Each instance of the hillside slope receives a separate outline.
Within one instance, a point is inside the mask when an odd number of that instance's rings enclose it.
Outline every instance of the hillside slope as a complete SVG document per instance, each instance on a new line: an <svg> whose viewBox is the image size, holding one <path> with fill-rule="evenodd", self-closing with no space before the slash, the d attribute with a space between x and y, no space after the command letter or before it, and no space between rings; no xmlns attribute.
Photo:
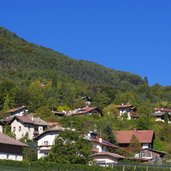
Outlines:
<svg viewBox="0 0 171 171"><path fill-rule="evenodd" d="M131 83L129 84L137 85L143 82L140 76L126 72L116 71L94 63L81 60L76 60L68 57L60 53L54 51L50 49L35 45L24 40L20 38L15 34L0 26L0 72L1 70L0 79L1 81L6 79L21 80L33 80L38 78L42 78L47 79L53 77L57 77L58 79L62 78L66 78L70 80L78 80L85 83L102 84L116 86L123 82Z"/></svg>

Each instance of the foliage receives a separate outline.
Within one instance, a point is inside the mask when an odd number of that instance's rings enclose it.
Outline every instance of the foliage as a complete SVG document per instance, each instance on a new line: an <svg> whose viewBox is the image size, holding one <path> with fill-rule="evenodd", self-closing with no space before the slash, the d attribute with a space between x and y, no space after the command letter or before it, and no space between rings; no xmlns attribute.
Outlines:
<svg viewBox="0 0 171 171"><path fill-rule="evenodd" d="M64 130L66 131L62 131L56 139L55 141L55 145L52 147L52 151L49 155L45 160L53 162L61 163L76 164L85 164L89 161L88 160L90 153L90 145L88 141L83 138L85 137L80 136L80 135L77 131L69 130Z"/></svg>
<svg viewBox="0 0 171 171"><path fill-rule="evenodd" d="M9 125L5 125L3 129L3 133L13 138L15 138L15 134L12 132L11 131L11 126Z"/></svg>
<svg viewBox="0 0 171 171"><path fill-rule="evenodd" d="M141 145L136 136L133 134L131 138L129 148L131 153L136 154L134 153L139 153L141 149Z"/></svg>

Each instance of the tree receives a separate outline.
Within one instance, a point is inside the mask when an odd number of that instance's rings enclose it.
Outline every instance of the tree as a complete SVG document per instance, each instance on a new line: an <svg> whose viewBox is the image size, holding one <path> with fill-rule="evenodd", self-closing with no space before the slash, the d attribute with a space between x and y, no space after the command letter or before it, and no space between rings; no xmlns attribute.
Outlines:
<svg viewBox="0 0 171 171"><path fill-rule="evenodd" d="M135 135L133 134L131 138L129 148L131 153L132 151L133 154L138 153L139 153L141 149L141 145L139 141Z"/></svg>
<svg viewBox="0 0 171 171"><path fill-rule="evenodd" d="M56 139L55 140L55 144L52 148L52 150L48 157L46 158L45 159L45 160L53 162L61 163L76 164L85 164L88 162L90 153L90 145L87 140L86 140L76 131L69 130L65 130L65 131L60 132Z"/></svg>
<svg viewBox="0 0 171 171"><path fill-rule="evenodd" d="M115 144L116 142L116 140L111 126L107 123L104 128L105 139L109 141L110 143Z"/></svg>

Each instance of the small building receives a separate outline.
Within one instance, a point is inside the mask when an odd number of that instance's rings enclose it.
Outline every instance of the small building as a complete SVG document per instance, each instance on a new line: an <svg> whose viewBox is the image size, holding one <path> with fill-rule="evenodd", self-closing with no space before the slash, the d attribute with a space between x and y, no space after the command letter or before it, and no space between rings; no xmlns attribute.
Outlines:
<svg viewBox="0 0 171 171"><path fill-rule="evenodd" d="M31 140L32 139L36 136L40 134L45 130L47 129L48 124L43 120L42 119L33 117L31 118L27 116L16 116L11 120L10 124L11 126L11 132L13 132L14 133L17 140L18 140L24 137L24 136L28 136L26 137Z"/></svg>
<svg viewBox="0 0 171 171"><path fill-rule="evenodd" d="M165 121L165 117L167 117L168 123L171 123L171 109L167 108L155 108L154 111L155 109L155 113L152 114L153 118L154 116L156 121L165 122L164 119Z"/></svg>
<svg viewBox="0 0 171 171"><path fill-rule="evenodd" d="M152 130L122 130L120 131L114 131L114 135L115 135L118 146L126 148L129 147L129 146L131 142L131 138L132 140L133 135L137 138L142 147L142 149L149 148L153 148L153 143L155 136L154 131Z"/></svg>
<svg viewBox="0 0 171 171"><path fill-rule="evenodd" d="M148 148L144 148L146 149L142 149L138 157L152 162L155 163L161 163L163 159L163 158L168 154L162 151L155 150Z"/></svg>
<svg viewBox="0 0 171 171"><path fill-rule="evenodd" d="M27 114L28 112L27 107L26 106L22 106L20 107L14 108L7 111L5 112L8 113L11 115L9 116L22 116Z"/></svg>
<svg viewBox="0 0 171 171"><path fill-rule="evenodd" d="M77 116L92 115L101 117L102 115L102 111L97 107L91 107L87 106L85 107L76 109L69 111L64 111L60 112L56 111L52 111L55 115L62 116Z"/></svg>
<svg viewBox="0 0 171 171"><path fill-rule="evenodd" d="M109 151L109 148L113 149L117 149L121 148L111 143L110 142L103 139L95 133L90 131L89 130L88 136L88 140L91 141L92 145L92 152L94 153L105 152Z"/></svg>
<svg viewBox="0 0 171 171"><path fill-rule="evenodd" d="M28 147L27 145L19 141L4 134L0 133L0 159L7 160L11 160L22 161L23 159L23 154L22 152L24 147Z"/></svg>
<svg viewBox="0 0 171 171"><path fill-rule="evenodd" d="M93 158L93 160L96 164L97 165L105 167L112 166L117 163L119 162L117 161L123 161L121 160L125 159L125 157L121 155L113 153L107 152L98 152L100 153L95 153L90 156L90 158Z"/></svg>
<svg viewBox="0 0 171 171"><path fill-rule="evenodd" d="M136 107L131 104L127 103L129 104L125 104L117 105L117 108L119 112L119 117L124 118L122 117L126 117L129 121L131 118L135 118L138 117L136 113L136 109L137 111Z"/></svg>
<svg viewBox="0 0 171 171"><path fill-rule="evenodd" d="M64 130L64 128L57 126L56 127L49 129L40 134L36 137L35 136L34 140L37 141L37 158L40 159L40 158L48 156L49 152L54 144L55 143L55 139L57 135L58 137L59 132Z"/></svg>

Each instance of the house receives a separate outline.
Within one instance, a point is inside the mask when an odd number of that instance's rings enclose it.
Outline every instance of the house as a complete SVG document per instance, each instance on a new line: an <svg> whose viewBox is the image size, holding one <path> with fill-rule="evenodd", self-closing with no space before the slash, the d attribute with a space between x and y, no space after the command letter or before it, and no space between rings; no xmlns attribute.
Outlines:
<svg viewBox="0 0 171 171"><path fill-rule="evenodd" d="M101 152L93 154L89 157L92 158L93 158L93 160L96 164L97 165L106 167L108 166L112 166L117 163L119 162L117 161L123 161L121 160L125 159L125 157L121 155L109 152Z"/></svg>
<svg viewBox="0 0 171 171"><path fill-rule="evenodd" d="M158 163L162 162L163 158L168 154L162 151L155 150L148 148L144 148L146 149L142 149L138 157L144 159L148 160L152 162Z"/></svg>
<svg viewBox="0 0 171 171"><path fill-rule="evenodd" d="M48 124L43 120L42 119L33 117L31 118L27 116L16 116L11 120L10 124L11 126L11 132L13 132L14 133L17 140L18 140L24 137L25 135L28 139L32 139L39 134L40 134L46 129L47 129Z"/></svg>
<svg viewBox="0 0 171 171"><path fill-rule="evenodd" d="M167 115L168 124L169 123L171 123L171 109L167 108L156 108L154 109L155 111L156 112L151 115L156 118L154 119L157 121L166 122L164 121L165 119L165 115Z"/></svg>
<svg viewBox="0 0 171 171"><path fill-rule="evenodd" d="M55 140L55 137L58 136L59 132L64 130L64 128L57 126L56 127L49 129L40 134L36 137L35 136L34 140L37 141L37 158L39 159L43 157L46 157L54 144Z"/></svg>
<svg viewBox="0 0 171 171"><path fill-rule="evenodd" d="M136 107L131 104L127 103L129 104L125 104L117 105L117 108L119 112L119 117L123 117L121 118L126 117L129 121L131 118L135 118L138 117L136 113L136 109L137 111Z"/></svg>
<svg viewBox="0 0 171 171"><path fill-rule="evenodd" d="M125 157L121 155L114 153L109 152L109 148L113 149L114 150L119 149L121 148L111 143L110 142L103 139L94 132L90 131L89 130L88 136L88 140L91 141L92 145L92 150L91 150L93 154L90 157L94 163L95 162L97 165L102 166L110 166L117 163L120 159L121 160L125 159Z"/></svg>
<svg viewBox="0 0 171 171"><path fill-rule="evenodd" d="M22 106L20 107L14 108L7 111L5 112L9 114L11 115L9 116L22 116L28 113L27 107L26 106Z"/></svg>
<svg viewBox="0 0 171 171"><path fill-rule="evenodd" d="M89 131L88 135L89 139L88 140L92 142L92 152L94 153L105 152L109 151L109 148L116 149L120 148L119 147L103 139L95 133L90 131Z"/></svg>
<svg viewBox="0 0 171 171"><path fill-rule="evenodd" d="M87 115L102 116L102 112L99 108L95 107L82 107L84 108L79 108L72 111L67 112L66 115L67 116L74 116Z"/></svg>
<svg viewBox="0 0 171 171"><path fill-rule="evenodd" d="M114 135L115 135L118 146L126 148L127 146L128 148L131 142L131 138L132 140L133 135L137 138L140 143L142 147L142 149L149 148L153 148L153 143L155 136L154 131L152 130L124 130L120 131L114 131Z"/></svg>
<svg viewBox="0 0 171 171"><path fill-rule="evenodd" d="M0 133L0 159L12 160L21 161L23 160L23 156L22 152L24 147L28 147L27 145L19 141L4 134Z"/></svg>
<svg viewBox="0 0 171 171"><path fill-rule="evenodd" d="M102 112L99 108L95 107L91 107L87 106L86 107L75 109L71 111L61 111L63 112L52 111L55 115L62 116L78 116L89 115L100 116L100 117L102 116Z"/></svg>

